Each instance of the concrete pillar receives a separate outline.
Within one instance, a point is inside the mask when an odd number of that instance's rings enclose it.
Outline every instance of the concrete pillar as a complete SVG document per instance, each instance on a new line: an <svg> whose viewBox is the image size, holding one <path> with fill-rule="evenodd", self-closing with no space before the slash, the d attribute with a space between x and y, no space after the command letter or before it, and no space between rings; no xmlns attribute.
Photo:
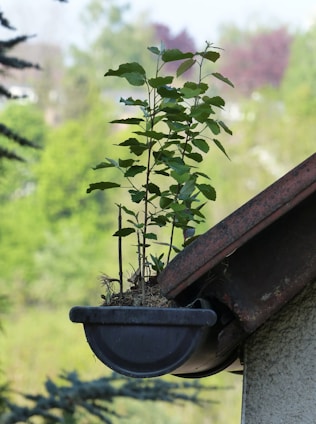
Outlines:
<svg viewBox="0 0 316 424"><path fill-rule="evenodd" d="M316 283L309 285L277 314L268 321L252 335L246 343L245 350L245 361L242 414L242 424L316 424Z"/></svg>

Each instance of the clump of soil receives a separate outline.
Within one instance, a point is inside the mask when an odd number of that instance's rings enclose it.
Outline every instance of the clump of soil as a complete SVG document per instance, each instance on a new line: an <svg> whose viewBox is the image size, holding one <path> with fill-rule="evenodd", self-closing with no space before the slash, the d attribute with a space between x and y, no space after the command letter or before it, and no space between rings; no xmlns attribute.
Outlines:
<svg viewBox="0 0 316 424"><path fill-rule="evenodd" d="M101 297L103 300L102 306L129 306L166 307L174 307L175 305L174 301L168 299L163 296L161 292L160 287L156 280L153 282L146 284L145 298L145 302L143 302L142 291L141 287L138 285L133 285L127 290L122 293L115 292L113 288L113 280L109 280L109 278L105 275L101 275L100 279L102 284L106 289L106 295L102 294Z"/></svg>

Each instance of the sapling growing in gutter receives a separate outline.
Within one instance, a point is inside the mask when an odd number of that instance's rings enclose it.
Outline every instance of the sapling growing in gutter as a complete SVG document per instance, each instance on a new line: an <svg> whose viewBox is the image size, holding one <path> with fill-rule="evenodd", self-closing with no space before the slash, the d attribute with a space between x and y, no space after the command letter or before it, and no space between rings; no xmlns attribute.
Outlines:
<svg viewBox="0 0 316 424"><path fill-rule="evenodd" d="M225 101L221 96L209 94L211 83L218 80L233 87L231 81L218 72L209 72L204 76L206 63L214 64L220 57L220 51L207 42L204 50L196 52L183 52L177 49L149 47L149 52L154 55L156 63L155 73L152 77L148 76L144 68L136 62L122 64L115 70L110 69L105 73L105 77L117 77L125 79L131 86L142 87L143 98L121 98L120 102L137 110L134 116L111 121L112 124L126 125L133 130L131 136L118 144L119 148L128 150L128 157L116 159L107 158L96 166L94 170L105 170L109 168L116 168L122 176L124 182L103 181L90 184L87 192L115 188L127 191L131 204L118 204L119 226L114 236L119 238L119 278L121 294L123 289L122 252L122 238L135 236L137 248L137 266L134 276L134 284L142 289L142 299L144 304L146 284L160 272L171 259L172 255L181 249L175 245L175 230L181 230L185 243L192 241L195 226L206 220L202 210L207 201L215 201L217 192L210 183L210 176L200 171L200 167L212 145L219 149L228 157L225 148L218 138L221 131L232 134L228 126L221 120L219 111L225 107ZM197 66L196 81L187 81L183 78L185 72ZM159 230L164 227L168 229L168 239L166 243L159 238ZM170 75L168 66L169 62L180 62L174 75ZM153 243L163 246L166 251L156 254L151 253ZM122 212L126 218L126 225L122 225Z"/></svg>

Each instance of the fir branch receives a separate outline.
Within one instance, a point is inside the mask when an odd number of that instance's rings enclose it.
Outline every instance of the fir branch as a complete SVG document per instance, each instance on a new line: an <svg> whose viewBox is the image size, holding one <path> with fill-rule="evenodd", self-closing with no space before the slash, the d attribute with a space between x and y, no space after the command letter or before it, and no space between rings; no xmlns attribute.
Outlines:
<svg viewBox="0 0 316 424"><path fill-rule="evenodd" d="M13 27L8 20L3 14L4 13L0 11L0 25L8 29L12 30L16 30L17 29Z"/></svg>
<svg viewBox="0 0 316 424"><path fill-rule="evenodd" d="M22 136L21 136L9 128L5 125L1 123L0 124L0 134L22 146L25 146L34 148L39 149L40 147L26 138Z"/></svg>
<svg viewBox="0 0 316 424"><path fill-rule="evenodd" d="M17 69L34 68L39 70L41 69L40 65L21 59L15 57L11 57L3 55L0 55L0 62L3 66Z"/></svg>
<svg viewBox="0 0 316 424"><path fill-rule="evenodd" d="M19 406L7 400L6 404L7 412L3 416L1 424L13 424L21 422L28 422L29 418L37 417L48 418L51 423L66 423L65 416L72 416L80 410L96 417L103 423L112 424L112 417L122 417L109 407L116 398L126 398L144 401L162 401L168 403L173 403L178 401L189 402L201 406L213 402L209 400L203 400L200 396L203 391L207 392L216 387L208 387L196 380L176 383L165 381L161 379L141 380L124 377L114 373L109 376L89 381L82 381L76 372L62 374L61 378L66 381L68 385L58 385L51 380L47 380L45 386L47 395L22 395L27 400L33 402L34 406Z"/></svg>
<svg viewBox="0 0 316 424"><path fill-rule="evenodd" d="M10 160L14 160L24 162L24 159L12 151L10 151L0 146L0 159L4 158Z"/></svg>
<svg viewBox="0 0 316 424"><path fill-rule="evenodd" d="M36 37L33 35L28 36L26 35L22 35L3 41L5 40L0 40L0 52L6 50L10 49L21 43L25 42L26 41L30 38Z"/></svg>
<svg viewBox="0 0 316 424"><path fill-rule="evenodd" d="M0 96L3 96L9 99L17 99L24 98L27 96L23 95L22 96L12 95L12 94L7 88L1 85L0 86Z"/></svg>

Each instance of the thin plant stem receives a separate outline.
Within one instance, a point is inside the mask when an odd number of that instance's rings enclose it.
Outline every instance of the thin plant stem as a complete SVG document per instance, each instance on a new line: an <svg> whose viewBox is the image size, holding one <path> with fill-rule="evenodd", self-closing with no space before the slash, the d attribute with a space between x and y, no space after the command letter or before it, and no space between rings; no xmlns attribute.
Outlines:
<svg viewBox="0 0 316 424"><path fill-rule="evenodd" d="M120 234L119 233L118 242L118 250L119 270L119 276L120 296L120 300L122 300L123 294L123 268L122 249L122 238ZM118 216L118 228L119 232L121 231L122 227L122 207L120 203L118 206L119 211Z"/></svg>
<svg viewBox="0 0 316 424"><path fill-rule="evenodd" d="M145 187L146 187L145 191L144 206L144 222L142 246L142 268L141 277L142 293L142 297L143 305L145 302L145 277L146 261L147 251L146 253L147 240L146 238L148 222L148 202L149 204L148 197L149 193L148 191L148 187L150 180L150 172L151 154L152 148L150 147L149 146L147 160L146 183ZM151 143L150 139L148 143Z"/></svg>

